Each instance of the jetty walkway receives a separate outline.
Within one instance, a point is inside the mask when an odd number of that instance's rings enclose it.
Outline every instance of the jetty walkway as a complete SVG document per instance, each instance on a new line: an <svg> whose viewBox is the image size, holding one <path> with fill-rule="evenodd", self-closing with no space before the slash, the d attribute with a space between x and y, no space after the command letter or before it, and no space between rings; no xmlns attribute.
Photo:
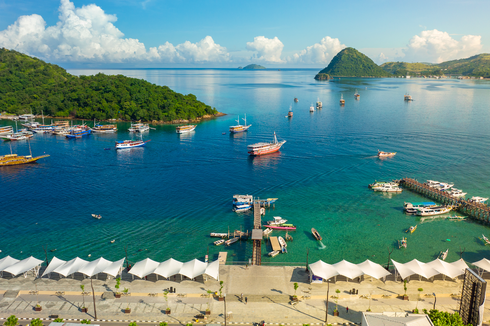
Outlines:
<svg viewBox="0 0 490 326"><path fill-rule="evenodd" d="M259 201L254 201L254 224L252 234L253 246L252 261L252 265L261 265L261 246L263 235L262 230L261 211L261 205Z"/></svg>
<svg viewBox="0 0 490 326"><path fill-rule="evenodd" d="M453 206L453 209L465 214L466 214L472 218L485 223L490 223L490 207L484 204L470 201L465 199L452 196L446 192L430 187L428 185L421 183L414 179L410 178L404 178L399 181L403 187L449 206Z"/></svg>

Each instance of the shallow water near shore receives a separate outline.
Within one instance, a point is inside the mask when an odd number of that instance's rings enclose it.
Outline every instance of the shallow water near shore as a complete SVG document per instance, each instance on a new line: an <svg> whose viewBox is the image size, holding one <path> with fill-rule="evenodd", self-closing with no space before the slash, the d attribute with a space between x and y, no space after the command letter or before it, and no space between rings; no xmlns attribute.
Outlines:
<svg viewBox="0 0 490 326"><path fill-rule="evenodd" d="M210 259L216 259L219 251L228 251L228 261L248 261L252 252L251 242L240 242L228 247L214 247L208 233L252 229L252 213L237 214L231 211L233 194L252 194L261 198L278 197L275 208L266 210L264 221L278 215L297 225L297 231L290 233L295 241L288 243L288 253L269 258L270 245L263 246L263 263L305 264L307 255L310 262L321 259L331 264L343 259L356 263L369 259L382 264L388 262L388 251L394 248L391 258L403 262L416 258L422 261L434 260L440 251L449 250L448 261L459 259L459 251L464 249L464 259L470 263L490 256L478 237L489 234L489 227L470 221L451 221L442 219L420 222L420 218L403 214L402 207L405 201L427 201L411 191L390 195L374 193L366 186L376 180L388 180L411 176L423 182L428 179L451 182L470 196L490 197L490 110L490 82L477 80L381 79L344 79L332 82L318 82L312 79L318 70L247 71L224 69L145 69L139 70L99 70L105 73L141 78L186 94L191 93L227 116L199 123L194 133L178 136L173 125L158 125L144 138L152 140L146 147L123 151L114 151L114 141L132 138L127 131L129 123L118 123L119 133L111 135L92 135L84 139L72 140L49 135L35 135L30 144L34 155L51 154L35 165L1 168L0 173L0 199L2 210L0 218L0 258L9 255L19 259L32 255L44 259L43 245L48 248L48 255L70 260L76 256L90 260L101 256L112 260L124 257L126 245L130 262L146 258L162 261L171 257L183 261L204 257L209 250ZM287 141L279 153L253 158L247 155L246 145L256 142L272 140L274 130L279 138ZM252 126L247 133L231 135L226 131L244 113ZM395 157L383 160L376 158L377 149L398 152ZM12 143L13 153L26 154L30 151L25 143ZM312 226L322 235L324 248L310 235ZM397 240L408 236L408 249L398 250ZM323 109L310 113L308 108L318 100L323 101ZM98 70L67 70L73 74L96 74ZM4 141L0 146L1 155L10 153L10 144ZM403 102L403 95L408 92L414 99L412 103ZM291 105L295 114L291 120L285 117ZM419 226L413 234L404 233L409 226ZM92 213L102 214L101 221L90 218ZM346 102L344 108L338 105L342 93ZM356 88L361 96L359 102L354 99ZM271 235L282 235L286 233L275 231ZM12 124L3 120L0 125Z"/></svg>

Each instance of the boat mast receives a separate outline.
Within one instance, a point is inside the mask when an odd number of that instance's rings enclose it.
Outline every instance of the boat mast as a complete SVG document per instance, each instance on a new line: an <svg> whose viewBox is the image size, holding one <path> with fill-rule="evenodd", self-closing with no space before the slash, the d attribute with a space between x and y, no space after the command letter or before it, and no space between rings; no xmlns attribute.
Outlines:
<svg viewBox="0 0 490 326"><path fill-rule="evenodd" d="M44 119L43 110L42 113L42 121L43 123L42 124L44 125Z"/></svg>
<svg viewBox="0 0 490 326"><path fill-rule="evenodd" d="M32 156L32 153L29 139L28 137L27 140L29 148L30 156Z"/></svg>
<svg viewBox="0 0 490 326"><path fill-rule="evenodd" d="M278 143L275 131L274 134L274 138L273 143L276 144Z"/></svg>
<svg viewBox="0 0 490 326"><path fill-rule="evenodd" d="M240 119L238 114L238 119L234 121L237 121L238 126L240 126L240 122L239 118Z"/></svg>
<svg viewBox="0 0 490 326"><path fill-rule="evenodd" d="M246 113L245 115L244 122L245 128L247 126L246 119Z"/></svg>

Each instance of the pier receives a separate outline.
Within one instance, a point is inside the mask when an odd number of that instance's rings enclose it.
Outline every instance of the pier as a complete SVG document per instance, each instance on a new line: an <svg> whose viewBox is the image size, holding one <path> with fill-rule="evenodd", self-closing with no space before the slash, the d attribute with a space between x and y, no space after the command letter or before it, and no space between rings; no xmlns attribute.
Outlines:
<svg viewBox="0 0 490 326"><path fill-rule="evenodd" d="M263 234L262 233L262 226L261 215L260 211L261 205L260 201L254 201L253 207L254 209L254 228L252 231L253 248L252 261L252 265L261 265L261 246Z"/></svg>
<svg viewBox="0 0 490 326"><path fill-rule="evenodd" d="M466 200L466 199L454 197L446 192L430 187L411 178L404 178L399 182L403 187L437 201L448 206L453 206L453 209L465 214L476 220L486 223L490 223L490 209L487 205Z"/></svg>

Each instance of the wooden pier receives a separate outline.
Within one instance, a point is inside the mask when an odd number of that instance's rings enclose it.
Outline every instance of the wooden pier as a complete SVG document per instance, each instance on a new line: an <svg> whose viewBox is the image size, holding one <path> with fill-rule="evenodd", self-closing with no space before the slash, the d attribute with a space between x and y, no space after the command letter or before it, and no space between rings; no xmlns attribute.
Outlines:
<svg viewBox="0 0 490 326"><path fill-rule="evenodd" d="M252 232L253 246L252 261L252 265L261 265L261 253L262 233L262 225L260 209L262 204L258 201L254 201L254 229Z"/></svg>
<svg viewBox="0 0 490 326"><path fill-rule="evenodd" d="M453 209L465 214L466 214L472 218L485 223L490 223L490 207L484 204L469 201L465 199L454 197L446 192L435 189L417 181L417 180L409 178L400 179L400 184L405 188L418 193L449 206L453 206Z"/></svg>

